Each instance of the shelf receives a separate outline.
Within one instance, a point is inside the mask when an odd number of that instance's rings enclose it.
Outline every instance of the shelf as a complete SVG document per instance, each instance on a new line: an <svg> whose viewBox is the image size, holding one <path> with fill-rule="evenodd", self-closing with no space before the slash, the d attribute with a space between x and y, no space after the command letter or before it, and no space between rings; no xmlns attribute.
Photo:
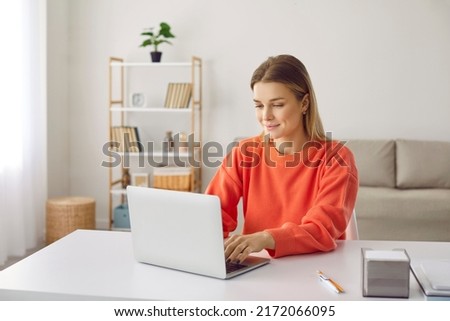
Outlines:
<svg viewBox="0 0 450 321"><path fill-rule="evenodd" d="M110 111L117 112L142 112L159 113L163 112L176 113L189 113L193 110L190 108L175 108L155 107L156 108L150 107L112 107L111 106Z"/></svg>
<svg viewBox="0 0 450 321"><path fill-rule="evenodd" d="M108 66L109 74L109 104L108 109L109 141L112 148L112 142L117 141L125 144L127 133L129 142L136 142L140 140L136 132L127 128L138 128L144 133L145 141L141 141L138 149L127 149L135 152L120 152L119 148L110 149L108 156L110 160L115 159L120 160L121 168L115 169L109 167L109 213L110 229L121 230L114 226L114 207L119 201L124 202L127 195L126 189L122 189L122 178L127 167L131 174L141 172L138 168L144 166L148 175L154 174L161 165L172 165L189 168L189 186L191 192L202 192L202 164L201 159L202 151L202 59L193 55L191 61L154 63L149 60L138 62L126 62L123 58L115 57L110 57ZM168 92L168 88L163 88L165 83L189 83L190 99L184 108L168 108L162 99ZM161 88L155 87L150 96L150 100L141 107L133 106L127 99L138 83L142 87L146 82L155 80L160 82ZM186 134L186 138L174 137L174 141L168 150L168 138L155 139L160 131L159 126L164 124L168 119L175 120L171 124L173 133L180 131ZM185 90L173 90L177 93L183 92L183 99L187 93ZM148 68L140 73L138 68ZM172 68L165 73L163 68ZM128 129L118 129L120 126ZM130 78L135 78L133 83Z"/></svg>
<svg viewBox="0 0 450 321"><path fill-rule="evenodd" d="M121 62L123 63L117 62L111 62L110 65L114 67L191 67L193 63L189 62L162 62L158 63L144 62Z"/></svg>
<svg viewBox="0 0 450 321"><path fill-rule="evenodd" d="M113 195L126 195L126 189L114 189L110 190L110 193Z"/></svg>

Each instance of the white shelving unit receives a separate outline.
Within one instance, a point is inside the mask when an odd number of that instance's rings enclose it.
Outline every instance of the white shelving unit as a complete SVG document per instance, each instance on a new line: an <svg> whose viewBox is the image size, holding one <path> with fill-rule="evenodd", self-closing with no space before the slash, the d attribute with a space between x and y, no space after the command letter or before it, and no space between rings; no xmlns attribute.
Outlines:
<svg viewBox="0 0 450 321"><path fill-rule="evenodd" d="M109 141L113 142L112 126L129 126L138 127L139 133L150 131L155 125L170 124L170 119L182 117L182 122L189 127L185 133L191 137L190 143L185 144L183 149L167 152L157 148L148 151L147 138L141 140L144 150L137 152L120 152L114 151L110 148L109 153L110 161L114 157L121 157L120 166L110 166L109 171L109 209L110 229L122 229L114 226L114 205L126 202L126 190L122 186L122 177L125 167L133 174L134 167L131 163L149 159L161 159L166 158L170 161L176 158L193 161L186 161L190 170L190 177L189 192L201 192L201 169L202 113L202 62L201 58L193 56L190 62L163 62L159 63L127 62L122 58L110 57L109 70ZM166 87L156 90L151 95L158 95L160 103L152 104L158 99L152 99L148 107L132 107L127 98L134 90L129 87L133 76L129 74L129 70L136 68L144 72L147 77L156 79L159 84L164 83ZM184 82L191 82L191 98L188 108L165 108L162 98L166 95L167 83L174 82L171 75L175 74L182 77ZM151 139L151 143L161 147L163 137L159 135L158 139ZM145 171L151 176L153 166L149 165ZM178 132L178 128L171 128L175 136ZM139 84L139 79L134 81L142 86L142 80ZM165 75L169 69L172 74ZM149 120L143 122L144 118ZM192 166L193 162L197 166Z"/></svg>

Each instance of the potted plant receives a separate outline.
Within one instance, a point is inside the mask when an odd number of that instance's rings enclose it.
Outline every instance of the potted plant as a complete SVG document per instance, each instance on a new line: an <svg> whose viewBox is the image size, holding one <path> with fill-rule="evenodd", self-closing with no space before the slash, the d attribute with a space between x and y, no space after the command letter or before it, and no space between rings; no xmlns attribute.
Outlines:
<svg viewBox="0 0 450 321"><path fill-rule="evenodd" d="M158 47L161 43L165 43L172 44L171 42L166 39L172 38L176 38L171 32L171 28L169 24L162 22L160 24L160 28L158 32L153 31L154 28L148 28L148 31L142 32L140 35L149 37L143 41L140 47L153 46L154 51L150 52L152 62L160 62L162 53L158 51Z"/></svg>

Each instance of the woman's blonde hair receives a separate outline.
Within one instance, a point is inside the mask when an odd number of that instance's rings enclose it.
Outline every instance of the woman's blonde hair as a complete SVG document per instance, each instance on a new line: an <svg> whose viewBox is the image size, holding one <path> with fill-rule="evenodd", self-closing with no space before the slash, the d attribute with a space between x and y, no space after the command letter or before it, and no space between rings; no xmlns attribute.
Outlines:
<svg viewBox="0 0 450 321"><path fill-rule="evenodd" d="M323 141L327 140L320 117L318 110L317 102L310 77L303 63L295 57L290 55L279 55L270 57L259 66L254 72L251 79L251 87L252 91L256 82L276 82L284 84L291 90L299 101L307 94L309 94L309 106L304 117L304 129L306 133L311 140Z"/></svg>

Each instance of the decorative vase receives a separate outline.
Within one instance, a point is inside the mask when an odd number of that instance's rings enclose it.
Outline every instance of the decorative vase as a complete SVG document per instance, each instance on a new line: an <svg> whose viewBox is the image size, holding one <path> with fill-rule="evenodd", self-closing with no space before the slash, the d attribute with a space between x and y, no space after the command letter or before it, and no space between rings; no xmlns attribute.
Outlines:
<svg viewBox="0 0 450 321"><path fill-rule="evenodd" d="M161 60L162 52L155 51L151 51L153 52L150 52L152 62L160 62Z"/></svg>
<svg viewBox="0 0 450 321"><path fill-rule="evenodd" d="M122 177L121 181L122 187L123 188L125 189L127 186L131 184L131 176L129 172L129 169L124 168L123 170Z"/></svg>
<svg viewBox="0 0 450 321"><path fill-rule="evenodd" d="M168 151L167 152L175 150L174 149L174 139L172 133L172 131L166 131L166 135L164 138L164 148L163 146L164 151Z"/></svg>

